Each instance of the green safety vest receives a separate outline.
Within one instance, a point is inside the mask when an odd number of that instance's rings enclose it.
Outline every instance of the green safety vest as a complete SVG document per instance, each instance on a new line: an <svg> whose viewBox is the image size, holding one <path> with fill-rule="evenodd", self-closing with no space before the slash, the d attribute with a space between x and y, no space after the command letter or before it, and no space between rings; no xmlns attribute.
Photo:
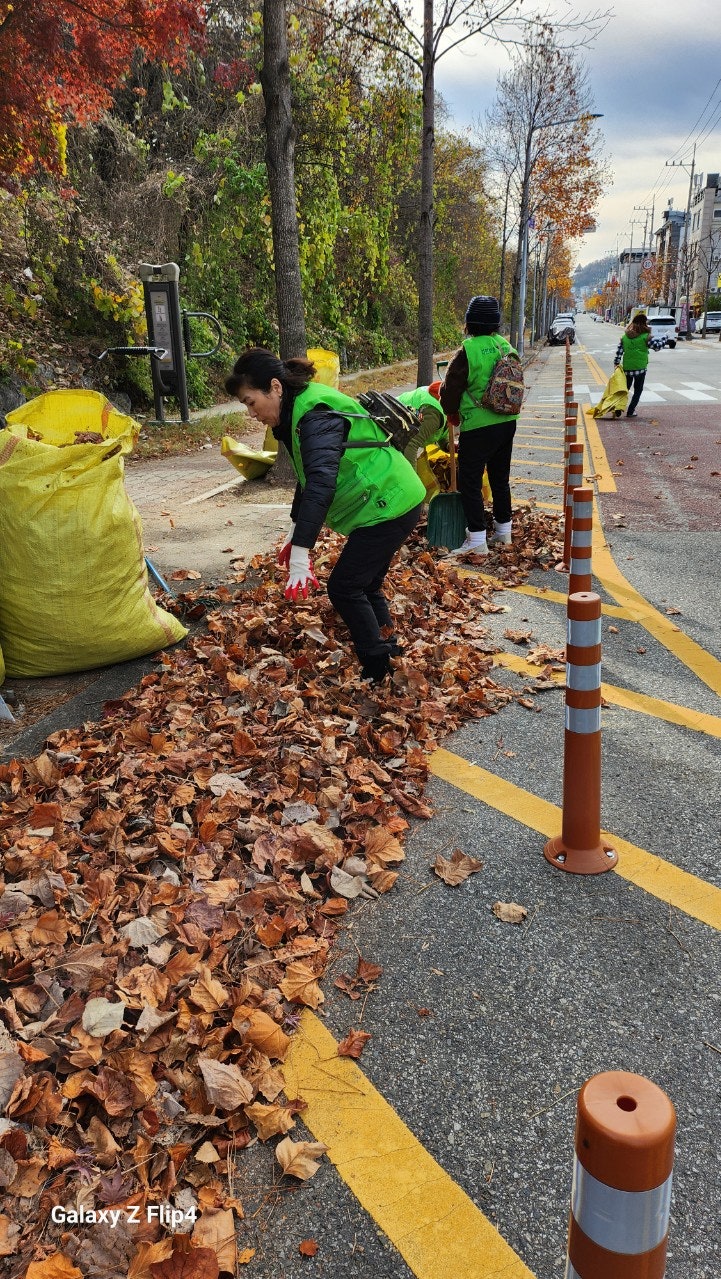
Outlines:
<svg viewBox="0 0 721 1279"><path fill-rule="evenodd" d="M462 344L467 356L469 371L467 387L464 391L459 404L460 431L474 430L500 421L515 420L517 414L503 415L480 406L480 400L487 386L494 368L500 357L509 353L517 355L516 351L504 337L496 335L468 337Z"/></svg>
<svg viewBox="0 0 721 1279"><path fill-rule="evenodd" d="M439 401L431 395L425 386L420 386L409 392L404 392L395 397L401 402L419 411L425 406L432 408L440 417L439 427L428 438L424 439L424 443L447 441L447 431L446 416Z"/></svg>
<svg viewBox="0 0 721 1279"><path fill-rule="evenodd" d="M425 499L425 487L404 455L388 443L386 435L373 421L357 401L332 387L312 382L294 400L292 411L292 463L302 489L306 483L300 448L300 419L320 403L349 420L350 428L346 443L352 444L367 440L369 447L346 448L341 456L335 495L324 521L334 531L346 535L357 528L370 526L396 518L408 512Z"/></svg>
<svg viewBox="0 0 721 1279"><path fill-rule="evenodd" d="M629 338L625 332L622 336L623 353L622 364L624 371L641 371L647 368L649 363L648 334L643 333L635 338Z"/></svg>

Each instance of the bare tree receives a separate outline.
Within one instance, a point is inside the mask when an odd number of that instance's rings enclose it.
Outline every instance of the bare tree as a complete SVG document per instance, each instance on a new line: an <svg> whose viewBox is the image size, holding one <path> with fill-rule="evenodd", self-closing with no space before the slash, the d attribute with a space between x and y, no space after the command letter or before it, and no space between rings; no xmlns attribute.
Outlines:
<svg viewBox="0 0 721 1279"><path fill-rule="evenodd" d="M521 338L525 321L522 284L530 224L539 216L553 223L557 234L579 235L587 225L596 200L601 193L602 167L593 155L598 139L592 127L590 111L591 100L586 75L574 51L559 46L554 34L546 27L516 50L509 73L499 76L496 101L487 119L487 132L495 137L495 151L505 153L504 170L510 173L511 198L516 211L518 241L511 300L511 340L516 346Z"/></svg>
<svg viewBox="0 0 721 1279"><path fill-rule="evenodd" d="M711 280L713 275L718 274L721 267L721 229L713 229L707 237L696 246L696 272L701 274L703 282L703 305L704 319L702 331L702 337L706 337L707 316L709 295L711 291Z"/></svg>

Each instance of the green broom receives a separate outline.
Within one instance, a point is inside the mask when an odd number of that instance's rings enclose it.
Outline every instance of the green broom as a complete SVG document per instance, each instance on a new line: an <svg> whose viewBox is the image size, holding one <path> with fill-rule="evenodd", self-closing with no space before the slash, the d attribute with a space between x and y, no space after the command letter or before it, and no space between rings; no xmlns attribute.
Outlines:
<svg viewBox="0 0 721 1279"><path fill-rule="evenodd" d="M454 430L452 424L448 421L449 460L450 464L450 491L446 493L439 493L430 500L428 515L427 536L428 544L433 547L445 547L451 552L462 545L465 539L466 529L465 515L461 498L457 490Z"/></svg>

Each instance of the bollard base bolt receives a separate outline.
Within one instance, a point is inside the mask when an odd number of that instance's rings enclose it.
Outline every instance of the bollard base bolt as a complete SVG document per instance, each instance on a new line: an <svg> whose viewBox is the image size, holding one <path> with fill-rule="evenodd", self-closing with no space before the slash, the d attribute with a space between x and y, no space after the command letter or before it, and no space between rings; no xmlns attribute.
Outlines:
<svg viewBox="0 0 721 1279"><path fill-rule="evenodd" d="M611 846L603 842L591 849L572 849L565 846L560 835L549 840L544 847L544 857L554 866L570 873L590 875L602 873L615 867L618 862L618 854Z"/></svg>

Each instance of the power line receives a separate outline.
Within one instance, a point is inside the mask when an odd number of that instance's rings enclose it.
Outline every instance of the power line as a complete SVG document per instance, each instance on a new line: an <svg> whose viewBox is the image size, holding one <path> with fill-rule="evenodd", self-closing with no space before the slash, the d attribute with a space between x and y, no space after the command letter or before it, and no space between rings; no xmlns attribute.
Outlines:
<svg viewBox="0 0 721 1279"><path fill-rule="evenodd" d="M707 127L701 123L706 112L721 85L721 78L719 78L704 106L699 116L690 130L687 136L670 158L672 160L680 153L687 149L694 135L694 131L698 128ZM713 109L716 110L719 104Z"/></svg>

